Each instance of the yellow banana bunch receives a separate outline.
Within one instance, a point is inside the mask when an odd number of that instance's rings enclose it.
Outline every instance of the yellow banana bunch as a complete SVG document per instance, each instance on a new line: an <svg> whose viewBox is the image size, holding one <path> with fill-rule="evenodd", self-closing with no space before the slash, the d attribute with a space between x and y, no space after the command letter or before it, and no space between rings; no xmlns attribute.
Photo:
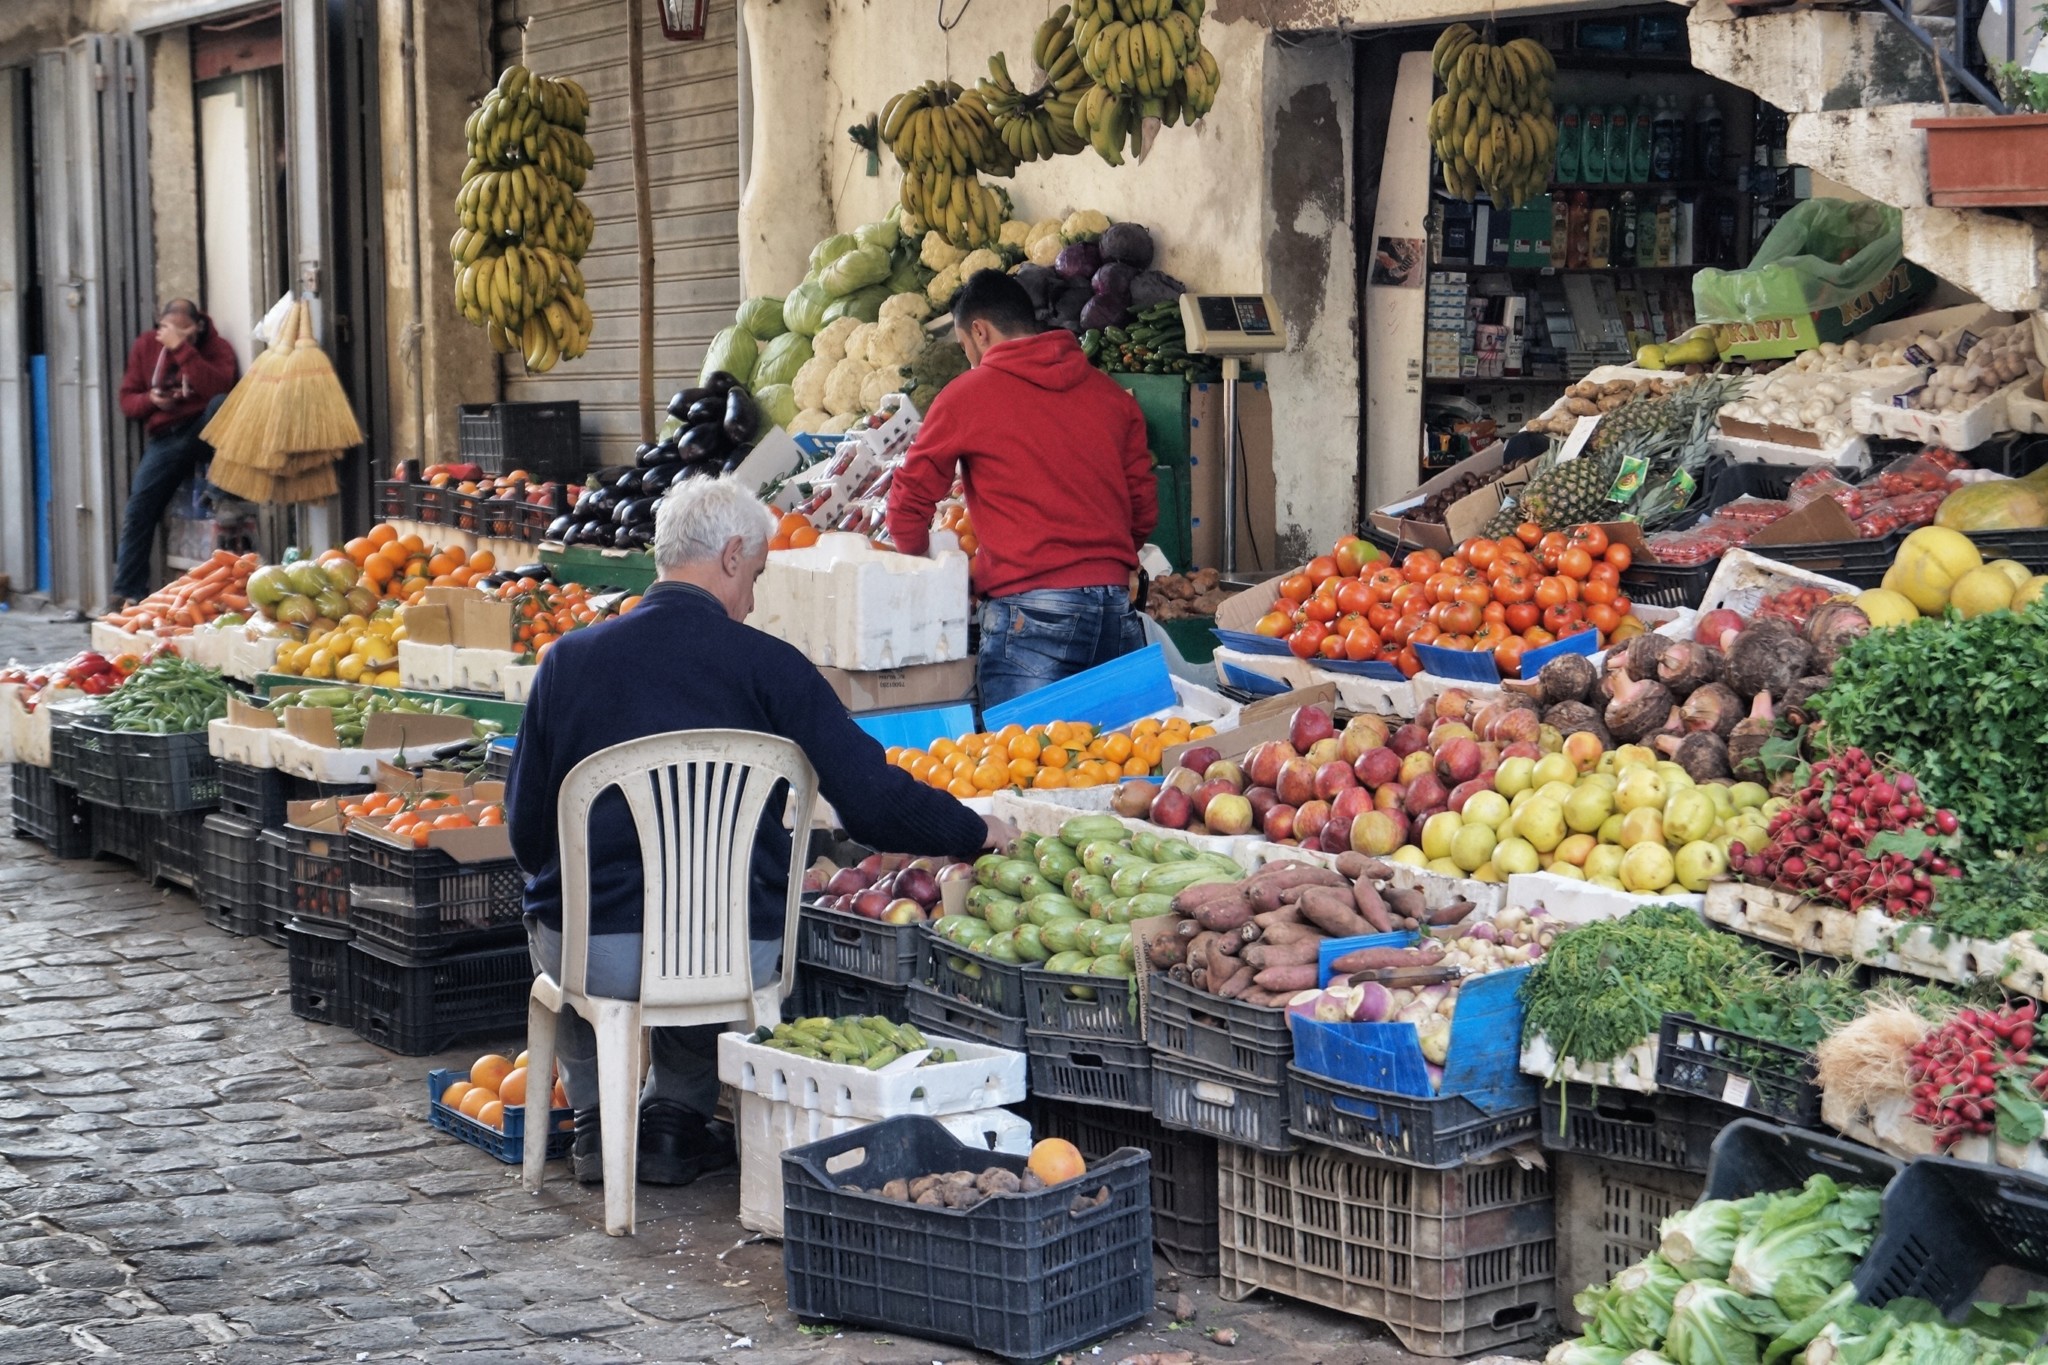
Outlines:
<svg viewBox="0 0 2048 1365"><path fill-rule="evenodd" d="M1453 24L1441 34L1432 51L1432 68L1446 88L1430 108L1426 131L1442 166L1446 189L1469 201L1484 193L1497 207L1516 208L1541 194L1549 184L1558 134L1550 95L1555 62L1539 42L1521 37L1503 45L1488 43L1467 24Z"/></svg>
<svg viewBox="0 0 2048 1365"><path fill-rule="evenodd" d="M1051 85L1031 94L1020 91L1008 73L1006 55L998 53L989 58L990 77L980 82L979 89L996 134L1019 164L1080 152L1087 143L1073 131L1073 109L1079 98L1077 93L1056 91Z"/></svg>
<svg viewBox="0 0 2048 1365"><path fill-rule="evenodd" d="M1145 118L1159 118L1165 125L1199 119L1213 107L1220 81L1220 69L1214 56L1198 39L1206 0L1076 0L1074 40L1083 73L1127 105L1121 113L1091 120L1085 130L1093 143L1096 122L1103 122L1102 142L1116 141L1114 124L1121 123L1128 130L1138 128Z"/></svg>

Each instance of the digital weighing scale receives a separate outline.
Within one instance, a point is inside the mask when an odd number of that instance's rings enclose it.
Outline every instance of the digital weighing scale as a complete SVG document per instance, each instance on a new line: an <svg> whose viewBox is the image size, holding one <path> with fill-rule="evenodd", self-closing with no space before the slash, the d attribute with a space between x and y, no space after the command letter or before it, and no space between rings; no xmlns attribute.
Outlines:
<svg viewBox="0 0 2048 1365"><path fill-rule="evenodd" d="M1180 295L1180 312L1189 354L1213 355L1222 359L1224 440L1222 513L1224 521L1221 570L1226 576L1235 574L1238 518L1239 443L1237 393L1242 357L1285 350L1287 344L1284 325L1270 295L1195 294L1191 292Z"/></svg>

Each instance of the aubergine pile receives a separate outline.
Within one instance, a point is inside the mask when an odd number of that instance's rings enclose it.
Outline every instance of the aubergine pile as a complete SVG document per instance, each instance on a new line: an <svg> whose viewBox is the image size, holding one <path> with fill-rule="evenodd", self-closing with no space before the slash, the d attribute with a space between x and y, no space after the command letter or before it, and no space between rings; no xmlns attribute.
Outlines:
<svg viewBox="0 0 2048 1365"><path fill-rule="evenodd" d="M637 446L633 465L606 468L591 476L573 508L552 520L545 538L566 545L645 550L653 542L656 509L663 494L679 480L730 473L742 462L760 432L761 420L754 398L730 373L718 371L706 376L704 385L679 391L671 400L667 412L676 424L659 442Z"/></svg>

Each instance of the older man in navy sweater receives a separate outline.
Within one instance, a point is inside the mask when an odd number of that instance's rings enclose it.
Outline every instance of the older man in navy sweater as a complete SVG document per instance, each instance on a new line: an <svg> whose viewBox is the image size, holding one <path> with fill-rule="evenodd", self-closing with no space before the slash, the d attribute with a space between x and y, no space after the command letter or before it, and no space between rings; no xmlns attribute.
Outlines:
<svg viewBox="0 0 2048 1365"><path fill-rule="evenodd" d="M627 740L681 730L723 728L778 734L800 745L818 774L820 791L856 839L884 850L965 858L1009 840L1011 832L887 762L882 747L854 724L824 678L796 648L745 625L774 524L771 514L750 492L726 478L680 483L659 508L654 554L660 578L630 614L559 639L535 679L520 732L506 800L514 853L529 879L525 900L530 945L538 968L560 973L561 891L556 805L564 778L584 757ZM711 1119L718 1093L715 1027L654 1030L650 1072L641 1102L639 1180L681 1185L732 1163L731 1132ZM643 906L639 842L623 797L615 789L602 796L590 819L590 992L620 998L638 997ZM565 1089L575 1114L574 1165L580 1181L601 1181L595 1035L589 1024L565 1010L557 1039ZM781 947L791 836L774 821L765 819L756 840L750 912L755 979L772 976Z"/></svg>

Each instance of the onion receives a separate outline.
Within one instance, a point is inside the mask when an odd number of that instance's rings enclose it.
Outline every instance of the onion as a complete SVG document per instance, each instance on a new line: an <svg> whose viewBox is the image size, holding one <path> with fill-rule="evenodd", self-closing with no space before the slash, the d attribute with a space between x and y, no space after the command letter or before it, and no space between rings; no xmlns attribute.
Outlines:
<svg viewBox="0 0 2048 1365"><path fill-rule="evenodd" d="M1467 938L1488 942L1493 942L1497 941L1500 928L1497 923L1488 923L1482 922L1472 927L1467 933ZM1504 926L1510 929L1513 926Z"/></svg>
<svg viewBox="0 0 2048 1365"><path fill-rule="evenodd" d="M1356 1022L1380 1022L1388 1017L1393 1007L1391 993L1380 983L1368 981L1355 989L1352 1019Z"/></svg>
<svg viewBox="0 0 2048 1365"><path fill-rule="evenodd" d="M1433 1092L1440 1091L1444 1080L1444 1068L1436 1063L1425 1061L1425 1070Z"/></svg>
<svg viewBox="0 0 2048 1365"><path fill-rule="evenodd" d="M1525 955L1524 960L1528 962L1534 962L1540 959L1545 953L1545 945L1541 942L1527 945L1523 950Z"/></svg>

